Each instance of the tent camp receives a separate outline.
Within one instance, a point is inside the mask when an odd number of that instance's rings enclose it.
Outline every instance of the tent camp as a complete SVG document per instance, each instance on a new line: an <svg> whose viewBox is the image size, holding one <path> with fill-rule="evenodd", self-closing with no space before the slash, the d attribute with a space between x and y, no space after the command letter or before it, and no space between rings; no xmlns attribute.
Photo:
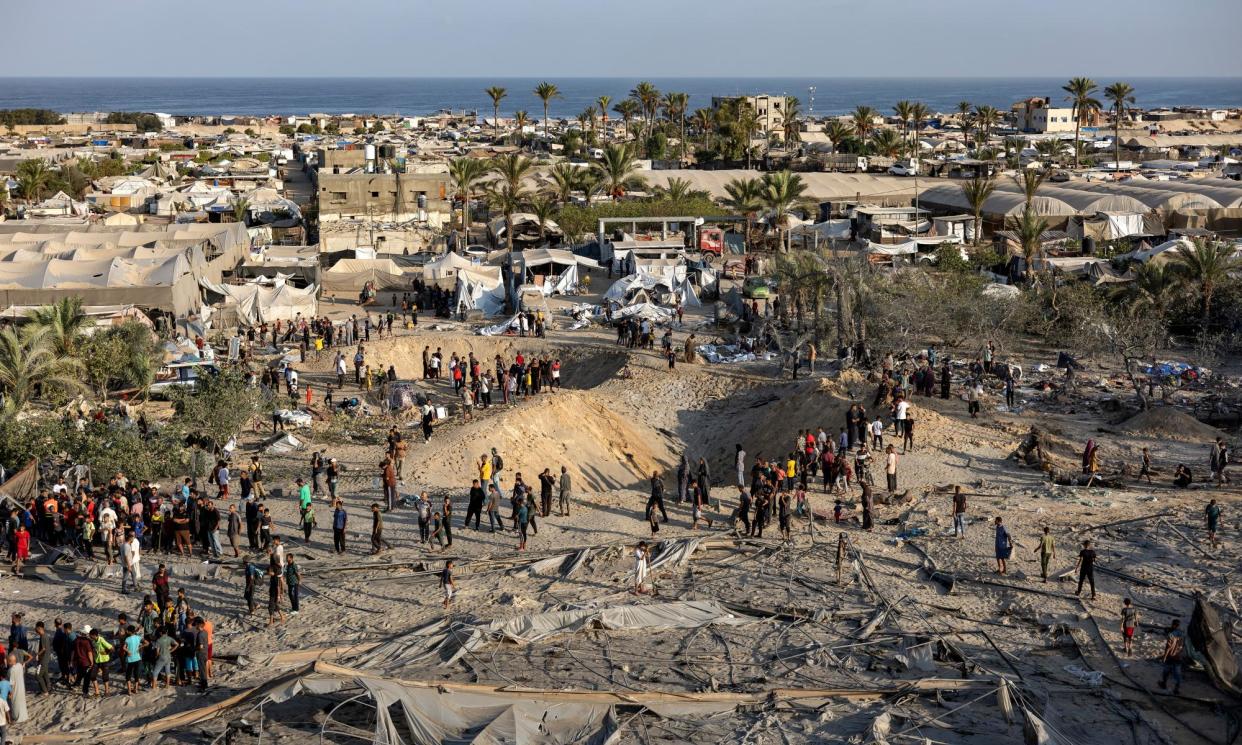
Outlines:
<svg viewBox="0 0 1242 745"><path fill-rule="evenodd" d="M196 312L201 308L201 294L187 258L181 253L162 259L133 259L119 258L88 260L8 261L0 263L0 301L5 307L13 305L45 305L66 297L79 297L88 305L130 305L161 310L181 316Z"/></svg>
<svg viewBox="0 0 1242 745"><path fill-rule="evenodd" d="M362 290L368 282L373 283L375 290L408 290L410 286L410 279L396 263L390 259L343 259L321 274L323 291L327 293L356 293Z"/></svg>

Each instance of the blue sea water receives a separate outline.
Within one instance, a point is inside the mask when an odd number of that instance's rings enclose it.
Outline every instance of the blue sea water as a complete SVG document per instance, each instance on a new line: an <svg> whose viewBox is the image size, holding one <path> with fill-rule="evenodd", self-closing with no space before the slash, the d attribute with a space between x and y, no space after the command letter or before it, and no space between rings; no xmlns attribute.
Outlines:
<svg viewBox="0 0 1242 745"><path fill-rule="evenodd" d="M524 108L535 118L542 116L542 105L532 92L539 78L0 78L0 108L46 108L62 112L123 111L159 112L180 115L292 115L318 112L420 115L444 109L475 110L489 116L493 108L483 89L496 84L509 89L501 110L505 116ZM805 114L813 109L809 87L814 86L813 114L844 114L859 105L869 105L889 114L894 103L902 99L922 101L934 111L951 112L961 100L1003 108L1030 96L1048 96L1061 101L1063 78L651 78L659 90L689 93L691 109L709 106L712 96L757 93L798 96ZM1242 107L1242 78L1127 78L1136 91L1137 105L1145 109L1167 106ZM625 78L550 78L561 90L561 97L551 101L550 112L553 117L574 117L602 95L610 95L614 102L626 96L638 80ZM1097 78L1102 89L1115 79Z"/></svg>

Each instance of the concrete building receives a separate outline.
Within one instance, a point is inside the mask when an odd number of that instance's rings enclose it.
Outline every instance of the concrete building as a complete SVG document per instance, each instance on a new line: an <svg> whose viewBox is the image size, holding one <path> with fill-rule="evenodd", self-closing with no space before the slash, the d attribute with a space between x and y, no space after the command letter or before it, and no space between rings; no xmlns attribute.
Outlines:
<svg viewBox="0 0 1242 745"><path fill-rule="evenodd" d="M1015 104L1012 109L1017 119L1017 126L1020 131L1035 133L1062 133L1073 132L1075 128L1074 112L1072 107L1053 107L1049 97L1035 97ZM1085 127L1098 127L1100 123L1100 112L1090 112L1089 116L1081 124Z"/></svg>
<svg viewBox="0 0 1242 745"><path fill-rule="evenodd" d="M748 103L755 112L758 122L758 136L766 137L766 133L773 132L778 139L783 139L785 116L787 108L787 98L783 96L774 96L766 94L726 97L713 97L712 102L713 109L718 109L730 101L737 100L742 100Z"/></svg>
<svg viewBox="0 0 1242 745"><path fill-rule="evenodd" d="M388 222L403 222L414 221L438 228L448 220L450 213L450 180L447 173L385 174L372 174L362 173L338 174L320 171L318 177L319 221L326 222L354 218L368 218Z"/></svg>

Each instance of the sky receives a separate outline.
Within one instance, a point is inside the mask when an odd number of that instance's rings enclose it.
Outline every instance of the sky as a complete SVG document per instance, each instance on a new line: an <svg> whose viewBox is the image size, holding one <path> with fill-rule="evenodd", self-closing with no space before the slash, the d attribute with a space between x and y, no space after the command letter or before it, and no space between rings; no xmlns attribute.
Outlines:
<svg viewBox="0 0 1242 745"><path fill-rule="evenodd" d="M6 2L3 76L267 77L290 76L388 77L627 77L1067 77L1071 75L1153 77L1242 76L1242 48L1234 37L1239 0L765 0L249 0L219 0L188 4L157 0L126 0L122 10L91 0L58 0L55 4Z"/></svg>

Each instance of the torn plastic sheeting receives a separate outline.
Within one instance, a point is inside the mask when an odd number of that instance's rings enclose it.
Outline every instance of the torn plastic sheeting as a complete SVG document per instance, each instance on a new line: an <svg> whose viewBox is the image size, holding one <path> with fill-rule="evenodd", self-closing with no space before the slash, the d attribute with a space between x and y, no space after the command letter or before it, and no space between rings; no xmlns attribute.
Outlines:
<svg viewBox="0 0 1242 745"><path fill-rule="evenodd" d="M1025 717L1024 734L1024 739L1027 745L1068 745L1052 733L1044 721L1028 708L1023 707L1022 711Z"/></svg>
<svg viewBox="0 0 1242 745"><path fill-rule="evenodd" d="M521 570L524 574L557 575L564 577L569 577L578 570L593 553L591 549L585 548L575 552L554 556L534 562Z"/></svg>
<svg viewBox="0 0 1242 745"><path fill-rule="evenodd" d="M755 622L761 619L735 615L714 601L677 601L667 603L616 606L599 610L554 611L527 615L492 623L486 629L489 635L520 643L530 643L558 634L576 631L593 625L612 630L663 630L679 628L696 628L713 624L738 625Z"/></svg>
<svg viewBox="0 0 1242 745"><path fill-rule="evenodd" d="M688 538L671 541L665 541L660 544L659 549L648 565L648 571L653 570L671 561L678 566L686 565L691 556L698 548L700 544L700 538Z"/></svg>
<svg viewBox="0 0 1242 745"><path fill-rule="evenodd" d="M281 409L277 411L277 415L282 423L286 426L303 427L307 427L311 426L313 419L312 415L307 412L296 410Z"/></svg>
<svg viewBox="0 0 1242 745"><path fill-rule="evenodd" d="M747 362L756 360L757 356L751 352L744 352L736 345L712 345L701 345L697 347L698 354L704 358L708 363L717 364Z"/></svg>
<svg viewBox="0 0 1242 745"><path fill-rule="evenodd" d="M265 449L266 453L275 455L288 454L305 449L305 445L302 441L290 434L285 435L269 445Z"/></svg>

